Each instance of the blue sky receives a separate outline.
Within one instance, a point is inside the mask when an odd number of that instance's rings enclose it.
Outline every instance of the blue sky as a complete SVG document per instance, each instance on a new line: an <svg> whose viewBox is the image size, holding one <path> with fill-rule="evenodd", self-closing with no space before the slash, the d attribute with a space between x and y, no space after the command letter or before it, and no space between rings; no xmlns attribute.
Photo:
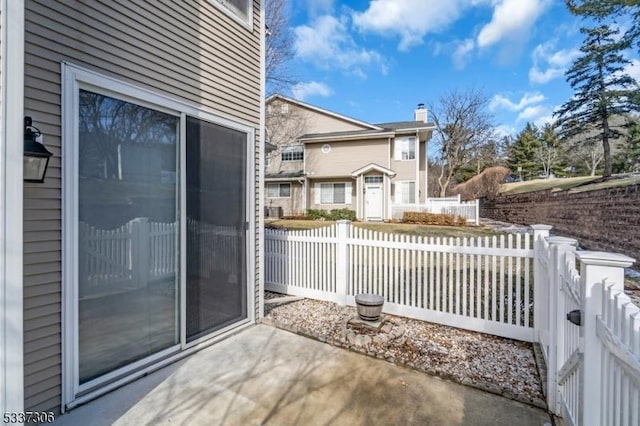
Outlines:
<svg viewBox="0 0 640 426"><path fill-rule="evenodd" d="M553 111L571 96L572 90L565 81L564 72L576 57L582 40L579 28L587 23L569 14L563 0L375 0L371 1L305 0L292 0L290 14L295 56L289 67L299 83L292 88L290 95L298 99L342 114L373 123L410 120L418 103L436 104L441 93L454 89L481 88L491 99L490 107L500 132L506 134L516 134L529 121L540 125L550 120ZM629 72L640 82L640 62L635 51L628 54L632 62Z"/></svg>

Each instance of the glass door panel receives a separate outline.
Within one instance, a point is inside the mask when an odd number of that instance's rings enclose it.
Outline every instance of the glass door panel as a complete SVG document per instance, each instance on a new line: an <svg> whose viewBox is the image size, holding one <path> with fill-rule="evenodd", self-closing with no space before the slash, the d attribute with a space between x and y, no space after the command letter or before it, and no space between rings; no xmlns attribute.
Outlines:
<svg viewBox="0 0 640 426"><path fill-rule="evenodd" d="M79 380L81 384L179 343L178 310L178 208L177 149L179 117L122 100L80 89L79 96L79 188L78 266Z"/></svg>
<svg viewBox="0 0 640 426"><path fill-rule="evenodd" d="M246 186L247 134L187 116L186 141L186 189L187 238L186 329L187 341L192 341L206 334L247 318L246 261Z"/></svg>

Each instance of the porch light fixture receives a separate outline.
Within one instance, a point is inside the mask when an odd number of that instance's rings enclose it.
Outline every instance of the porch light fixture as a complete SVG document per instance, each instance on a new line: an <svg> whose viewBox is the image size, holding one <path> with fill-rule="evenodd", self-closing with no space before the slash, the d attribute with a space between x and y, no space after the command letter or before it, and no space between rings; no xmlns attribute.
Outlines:
<svg viewBox="0 0 640 426"><path fill-rule="evenodd" d="M32 121L31 117L24 117L24 160L23 167L24 181L29 182L34 182L43 183L50 158L53 154L47 150L41 141L42 134L38 129L32 126Z"/></svg>

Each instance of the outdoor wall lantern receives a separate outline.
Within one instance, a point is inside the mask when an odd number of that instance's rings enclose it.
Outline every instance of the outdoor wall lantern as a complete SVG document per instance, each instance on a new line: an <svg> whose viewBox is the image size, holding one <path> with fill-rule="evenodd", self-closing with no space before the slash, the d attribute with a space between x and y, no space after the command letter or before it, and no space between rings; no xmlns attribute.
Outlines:
<svg viewBox="0 0 640 426"><path fill-rule="evenodd" d="M24 181L29 182L36 182L43 183L50 158L53 154L46 149L42 142L42 134L38 129L32 126L32 121L31 117L24 117L24 162L23 167Z"/></svg>

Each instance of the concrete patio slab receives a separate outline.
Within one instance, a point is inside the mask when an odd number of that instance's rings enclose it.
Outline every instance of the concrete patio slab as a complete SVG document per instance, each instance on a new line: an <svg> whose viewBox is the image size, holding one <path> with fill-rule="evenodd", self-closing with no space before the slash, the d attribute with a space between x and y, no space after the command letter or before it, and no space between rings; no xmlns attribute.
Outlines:
<svg viewBox="0 0 640 426"><path fill-rule="evenodd" d="M551 425L551 419L543 410L464 386L441 380L437 378L264 325L258 325L210 347L59 417L54 425L169 425L399 425Z"/></svg>

